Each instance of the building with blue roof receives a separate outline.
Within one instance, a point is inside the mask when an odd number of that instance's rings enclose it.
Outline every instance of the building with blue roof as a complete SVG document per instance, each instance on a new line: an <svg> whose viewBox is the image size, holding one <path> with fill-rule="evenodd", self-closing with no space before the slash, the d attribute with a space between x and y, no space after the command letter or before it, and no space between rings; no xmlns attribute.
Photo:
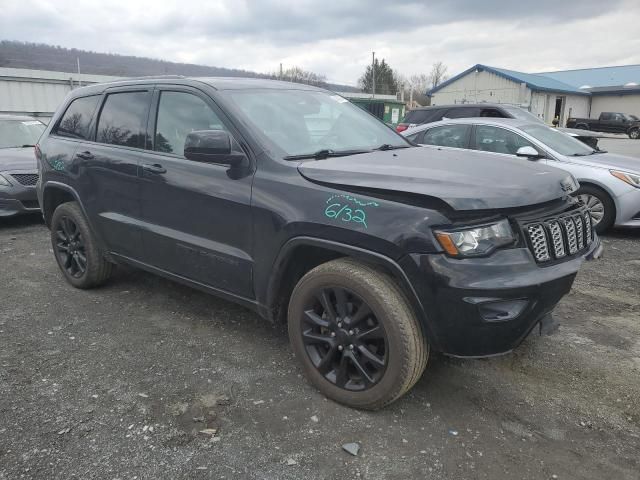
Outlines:
<svg viewBox="0 0 640 480"><path fill-rule="evenodd" d="M601 112L620 112L640 116L640 65L632 65L533 73L528 73L478 64L443 82L427 92L432 105L487 102L517 105L527 109L549 124L557 116L563 126L569 117L586 117L597 118Z"/></svg>

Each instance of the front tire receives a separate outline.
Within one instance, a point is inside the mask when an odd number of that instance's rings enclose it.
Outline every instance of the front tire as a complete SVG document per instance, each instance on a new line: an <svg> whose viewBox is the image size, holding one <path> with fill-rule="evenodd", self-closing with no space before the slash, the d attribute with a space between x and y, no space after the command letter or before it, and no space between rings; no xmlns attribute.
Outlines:
<svg viewBox="0 0 640 480"><path fill-rule="evenodd" d="M589 185L584 185L579 188L575 195L581 203L585 205L590 210L591 216L592 224L598 234L601 234L611 227L615 220L615 204L609 195L604 191L597 187Z"/></svg>
<svg viewBox="0 0 640 480"><path fill-rule="evenodd" d="M85 289L91 288L101 285L110 277L113 265L106 260L96 241L80 208L76 202L68 202L58 206L53 214L51 222L51 242L56 260L66 280L76 288Z"/></svg>
<svg viewBox="0 0 640 480"><path fill-rule="evenodd" d="M629 131L628 135L630 139L632 139L636 140L640 138L640 128L633 128L633 129Z"/></svg>
<svg viewBox="0 0 640 480"><path fill-rule="evenodd" d="M308 379L327 397L351 407L373 410L381 408L402 396L417 382L426 367L429 351L428 343L408 302L398 286L389 276L352 259L339 259L321 265L308 272L297 284L292 294L288 311L288 328L292 347Z"/></svg>

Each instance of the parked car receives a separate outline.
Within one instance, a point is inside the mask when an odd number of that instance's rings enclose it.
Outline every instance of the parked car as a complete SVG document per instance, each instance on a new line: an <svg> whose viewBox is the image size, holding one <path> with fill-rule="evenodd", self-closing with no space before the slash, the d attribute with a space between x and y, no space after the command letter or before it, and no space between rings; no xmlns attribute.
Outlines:
<svg viewBox="0 0 640 480"><path fill-rule="evenodd" d="M240 303L273 321L287 321L291 344L309 380L327 396L352 407L377 409L399 398L422 376L430 351L475 357L510 352L538 325L551 326L550 312L570 288L583 259L600 255L600 242L591 227L589 211L567 194L578 186L571 174L536 162L508 163L471 152L438 152L416 147L374 117L334 93L305 85L254 79L194 79L162 77L91 86L73 90L56 113L39 144L39 196L57 262L66 280L78 289L98 286L108 279L114 264L129 264ZM547 223L573 225L576 242L546 238Z"/></svg>
<svg viewBox="0 0 640 480"><path fill-rule="evenodd" d="M34 153L34 147L45 128L43 123L31 117L12 115L0 115L0 217L7 217L25 213L35 212L39 211L35 187L38 176L36 159Z"/></svg>
<svg viewBox="0 0 640 480"><path fill-rule="evenodd" d="M440 121L408 130L402 133L416 143L450 149L471 149L491 154L484 157L488 159L505 158L517 161L527 159L564 169L576 177L581 186L575 194L591 211L593 225L600 234L613 225L624 227L640 227L640 160L593 149L555 129L525 120L489 118Z"/></svg>
<svg viewBox="0 0 640 480"><path fill-rule="evenodd" d="M399 133L413 127L446 119L479 117L500 118L513 118L545 124L541 119L526 110L517 106L502 104L479 103L477 104L459 104L418 108L407 112L402 122L396 128ZM598 149L598 140L602 135L582 129L558 128L558 129L595 149Z"/></svg>
<svg viewBox="0 0 640 480"><path fill-rule="evenodd" d="M580 118L574 118L572 117L567 119L567 127L604 132L619 133L626 133L632 139L636 139L640 138L640 121L635 116L617 112L602 112L598 119Z"/></svg>

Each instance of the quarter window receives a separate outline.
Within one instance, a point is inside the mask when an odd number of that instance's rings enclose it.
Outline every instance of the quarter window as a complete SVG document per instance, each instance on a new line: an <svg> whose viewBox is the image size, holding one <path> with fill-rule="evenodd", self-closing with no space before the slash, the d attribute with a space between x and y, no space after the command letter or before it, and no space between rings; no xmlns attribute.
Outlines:
<svg viewBox="0 0 640 480"><path fill-rule="evenodd" d="M477 125L475 131L475 147L477 150L504 154L516 155L518 149L525 146L530 146L535 148L535 146L518 134L502 128L482 125Z"/></svg>
<svg viewBox="0 0 640 480"><path fill-rule="evenodd" d="M448 125L437 127L427 130L421 143L423 144L459 148L467 148L471 127L470 125L464 125Z"/></svg>
<svg viewBox="0 0 640 480"><path fill-rule="evenodd" d="M146 123L150 97L149 92L143 91L136 92L126 92L109 94L102 109L98 123L97 136L97 142L140 148L145 148Z"/></svg>
<svg viewBox="0 0 640 480"><path fill-rule="evenodd" d="M85 140L89 139L91 120L100 96L94 95L95 96L83 97L73 100L65 112L55 131L57 135Z"/></svg>
<svg viewBox="0 0 640 480"><path fill-rule="evenodd" d="M188 134L193 131L204 130L225 130L224 126L213 110L199 97L189 93L181 92L163 91L160 96L157 119L154 147L156 151L183 155L185 141Z"/></svg>

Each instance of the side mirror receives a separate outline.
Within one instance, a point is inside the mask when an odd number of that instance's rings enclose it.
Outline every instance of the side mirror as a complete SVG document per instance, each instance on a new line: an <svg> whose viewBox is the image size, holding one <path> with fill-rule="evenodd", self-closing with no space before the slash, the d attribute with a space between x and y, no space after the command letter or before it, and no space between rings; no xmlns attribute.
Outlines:
<svg viewBox="0 0 640 480"><path fill-rule="evenodd" d="M185 158L190 160L208 163L216 163L234 166L239 165L245 157L243 153L232 151L232 137L228 132L221 130L201 130L189 133L185 139L184 154Z"/></svg>
<svg viewBox="0 0 640 480"><path fill-rule="evenodd" d="M531 160L536 160L542 157L538 151L534 148L530 146L523 146L518 149L515 156L527 158Z"/></svg>

